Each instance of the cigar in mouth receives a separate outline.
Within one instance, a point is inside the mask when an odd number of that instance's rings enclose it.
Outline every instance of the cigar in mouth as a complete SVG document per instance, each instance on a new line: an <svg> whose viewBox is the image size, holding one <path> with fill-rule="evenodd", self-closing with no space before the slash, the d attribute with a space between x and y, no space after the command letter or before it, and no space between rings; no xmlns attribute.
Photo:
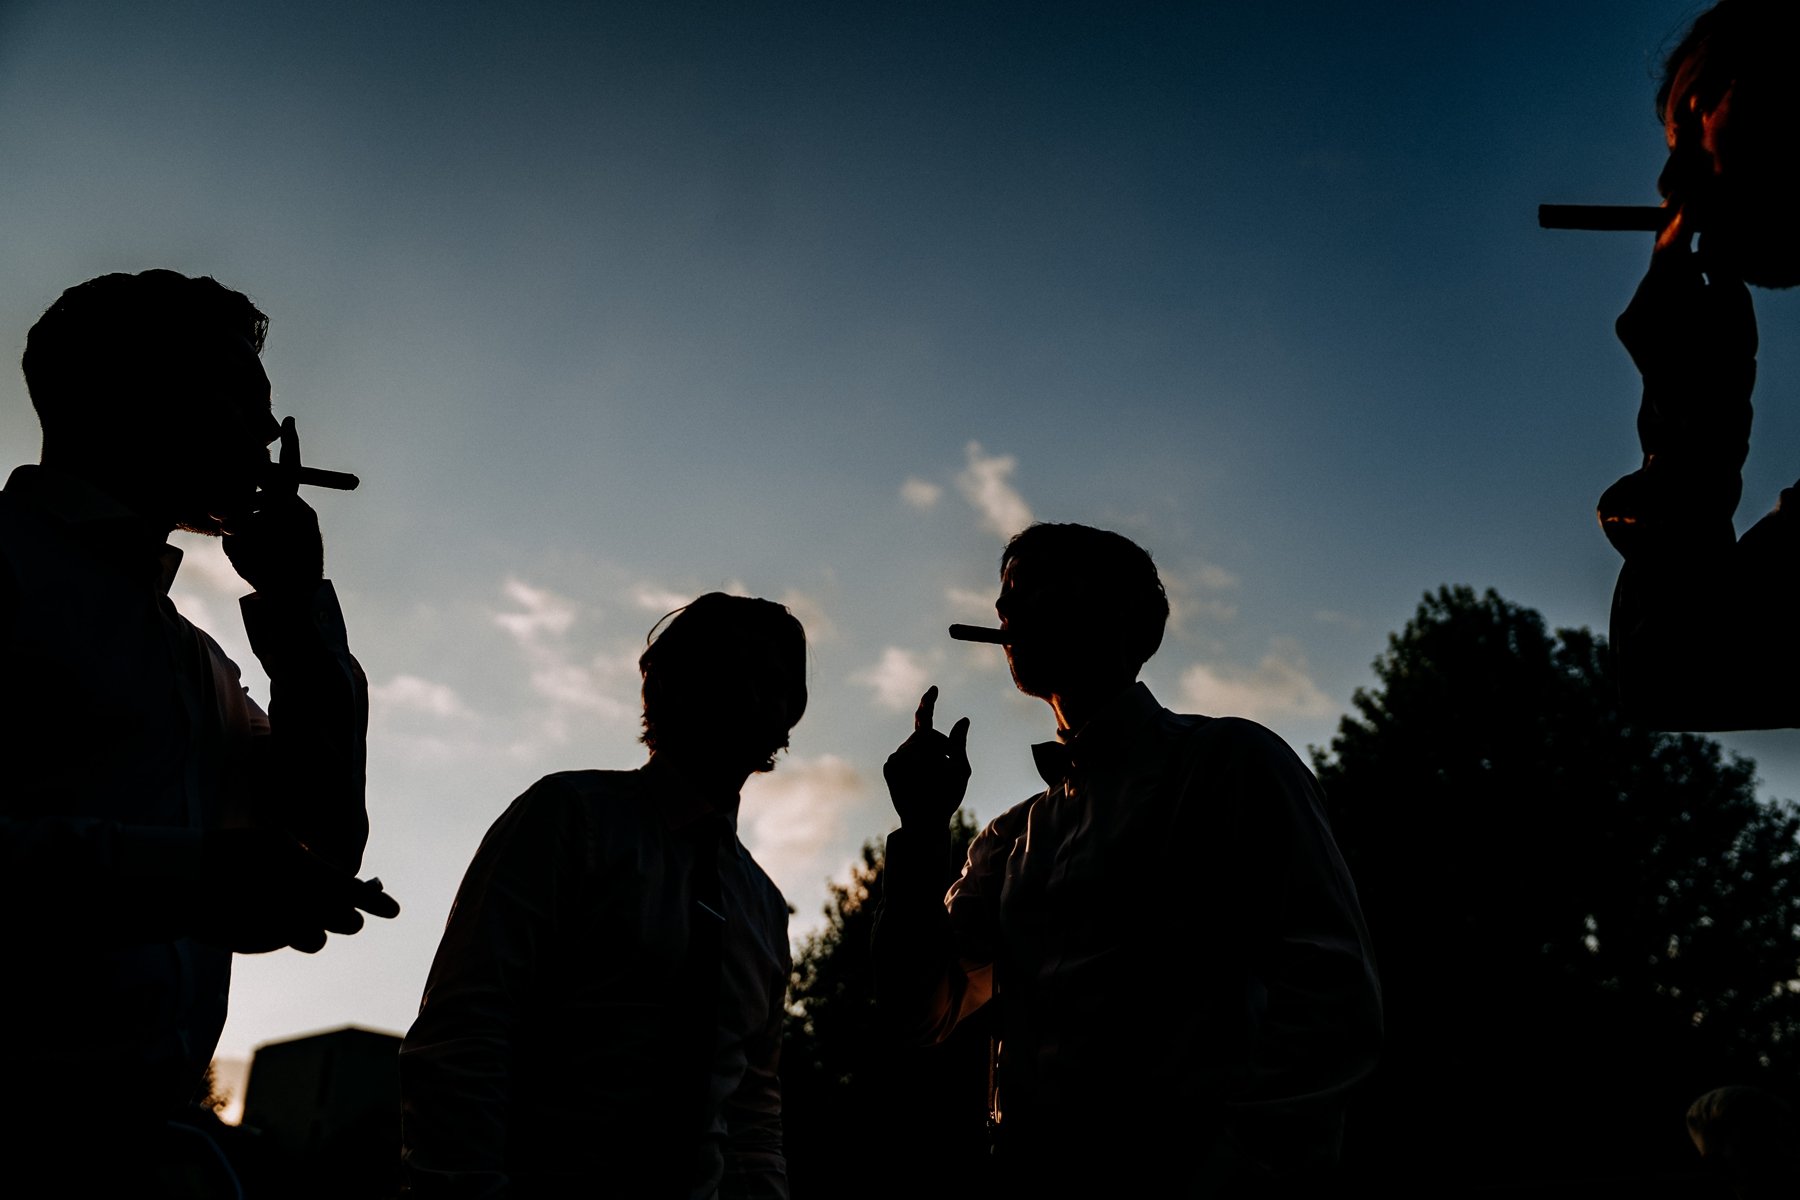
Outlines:
<svg viewBox="0 0 1800 1200"><path fill-rule="evenodd" d="M1007 631L963 624L953 624L948 627L949 636L955 640L1002 645L1010 644L1011 638Z"/></svg>
<svg viewBox="0 0 1800 1200"><path fill-rule="evenodd" d="M303 466L297 471L297 483L343 491L355 490L359 485L360 479L354 474Z"/></svg>
<svg viewBox="0 0 1800 1200"><path fill-rule="evenodd" d="M1610 231L1660 232L1679 210L1673 207L1651 206L1614 205L1539 204L1538 221L1541 228Z"/></svg>

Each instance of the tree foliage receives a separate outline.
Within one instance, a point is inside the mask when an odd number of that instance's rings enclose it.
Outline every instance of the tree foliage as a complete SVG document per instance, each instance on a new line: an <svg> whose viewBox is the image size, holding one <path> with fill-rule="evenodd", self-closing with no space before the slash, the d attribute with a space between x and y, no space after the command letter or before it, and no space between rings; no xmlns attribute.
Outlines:
<svg viewBox="0 0 1800 1200"><path fill-rule="evenodd" d="M882 848L871 840L847 883L832 882L825 927L807 939L794 963L782 1060L783 1107L791 1190L796 1200L843 1194L848 1188L863 1196L980 1195L986 1158L985 1121L989 1032L983 1020L967 1021L944 1045L928 1048L902 1046L884 1025L875 1002L870 944L874 915L880 901L884 861ZM945 886L955 876L976 829L967 812L959 812L952 823L952 857L945 862Z"/></svg>
<svg viewBox="0 0 1800 1200"><path fill-rule="evenodd" d="M1800 825L1790 805L1757 800L1753 764L1699 735L1658 733L1629 725L1616 702L1604 641L1583 629L1548 632L1539 614L1465 587L1430 594L1373 666L1380 686L1358 692L1327 753L1314 752L1335 832L1356 880L1382 972L1388 1034L1384 1066L1353 1116L1351 1154L1373 1173L1446 1170L1465 1178L1590 1176L1694 1165L1680 1120L1689 1099L1724 1082L1753 1083L1787 1092L1800 1064Z"/></svg>

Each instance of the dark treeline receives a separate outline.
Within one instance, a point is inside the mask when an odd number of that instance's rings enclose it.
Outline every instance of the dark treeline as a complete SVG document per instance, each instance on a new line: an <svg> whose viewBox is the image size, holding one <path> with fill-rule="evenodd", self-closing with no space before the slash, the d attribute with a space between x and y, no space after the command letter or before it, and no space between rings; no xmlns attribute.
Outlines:
<svg viewBox="0 0 1800 1200"><path fill-rule="evenodd" d="M1800 823L1787 803L1757 800L1753 765L1700 736L1647 732L1621 717L1603 640L1585 630L1548 631L1538 613L1462 587L1431 594L1374 665L1378 685L1358 692L1328 749L1313 752L1338 840L1354 871L1382 970L1388 1034L1382 1065L1354 1102L1346 1152L1346 1184L1472 1194L1495 1188L1535 1194L1610 1181L1642 1195L1705 1195L1683 1118L1689 1101L1722 1084L1752 1084L1791 1098L1800 1060ZM848 885L834 885L827 924L796 960L783 1069L790 1179L797 1200L836 1193L981 1195L988 1035L984 1026L931 1050L902 1050L884 1035L869 979L868 937L883 870L877 842ZM1121 981L1119 1021L1131 1022L1129 981ZM1170 947L1205 968L1206 947ZM956 859L974 828L960 822Z"/></svg>

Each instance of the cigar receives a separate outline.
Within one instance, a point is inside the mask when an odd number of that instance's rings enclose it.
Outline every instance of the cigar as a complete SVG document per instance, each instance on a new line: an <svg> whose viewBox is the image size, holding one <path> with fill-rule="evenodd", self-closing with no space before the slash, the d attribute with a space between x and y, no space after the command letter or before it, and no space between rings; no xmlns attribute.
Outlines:
<svg viewBox="0 0 1800 1200"><path fill-rule="evenodd" d="M1538 223L1542 228L1606 231L1623 231L1660 232L1678 210L1674 207L1617 205L1539 204Z"/></svg>
<svg viewBox="0 0 1800 1200"><path fill-rule="evenodd" d="M1006 631L962 624L953 624L948 627L950 637L957 640L1002 645L1010 644L1011 638Z"/></svg>
<svg viewBox="0 0 1800 1200"><path fill-rule="evenodd" d="M297 472L297 483L344 491L354 490L359 486L360 478L354 474L301 466Z"/></svg>

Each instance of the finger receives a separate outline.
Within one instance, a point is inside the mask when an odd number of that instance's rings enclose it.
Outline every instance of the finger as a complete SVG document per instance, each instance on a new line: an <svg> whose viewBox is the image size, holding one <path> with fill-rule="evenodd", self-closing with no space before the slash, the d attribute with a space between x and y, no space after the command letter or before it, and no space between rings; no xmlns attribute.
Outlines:
<svg viewBox="0 0 1800 1200"><path fill-rule="evenodd" d="M391 919L399 914L400 907L397 901L381 889L377 880L365 884L362 892L355 900L356 907L371 915L385 919Z"/></svg>
<svg viewBox="0 0 1800 1200"><path fill-rule="evenodd" d="M333 910L330 915L322 919L323 926L329 932L347 935L355 934L363 928L365 922L362 914L355 906L343 909Z"/></svg>
<svg viewBox="0 0 1800 1200"><path fill-rule="evenodd" d="M923 695L915 714L914 731L928 731L932 729L934 708L938 693L937 685L931 685Z"/></svg>
<svg viewBox="0 0 1800 1200"><path fill-rule="evenodd" d="M326 942L326 932L322 929L303 931L291 938L288 943L291 947L304 953L311 954L315 953L322 949Z"/></svg>
<svg viewBox="0 0 1800 1200"><path fill-rule="evenodd" d="M296 423L292 416L283 418L280 432L278 465L275 475L277 482L277 490L285 494L296 494L301 461Z"/></svg>
<svg viewBox="0 0 1800 1200"><path fill-rule="evenodd" d="M949 751L952 757L966 763L967 757L966 741L971 722L968 717L962 717L955 722L949 733Z"/></svg>

